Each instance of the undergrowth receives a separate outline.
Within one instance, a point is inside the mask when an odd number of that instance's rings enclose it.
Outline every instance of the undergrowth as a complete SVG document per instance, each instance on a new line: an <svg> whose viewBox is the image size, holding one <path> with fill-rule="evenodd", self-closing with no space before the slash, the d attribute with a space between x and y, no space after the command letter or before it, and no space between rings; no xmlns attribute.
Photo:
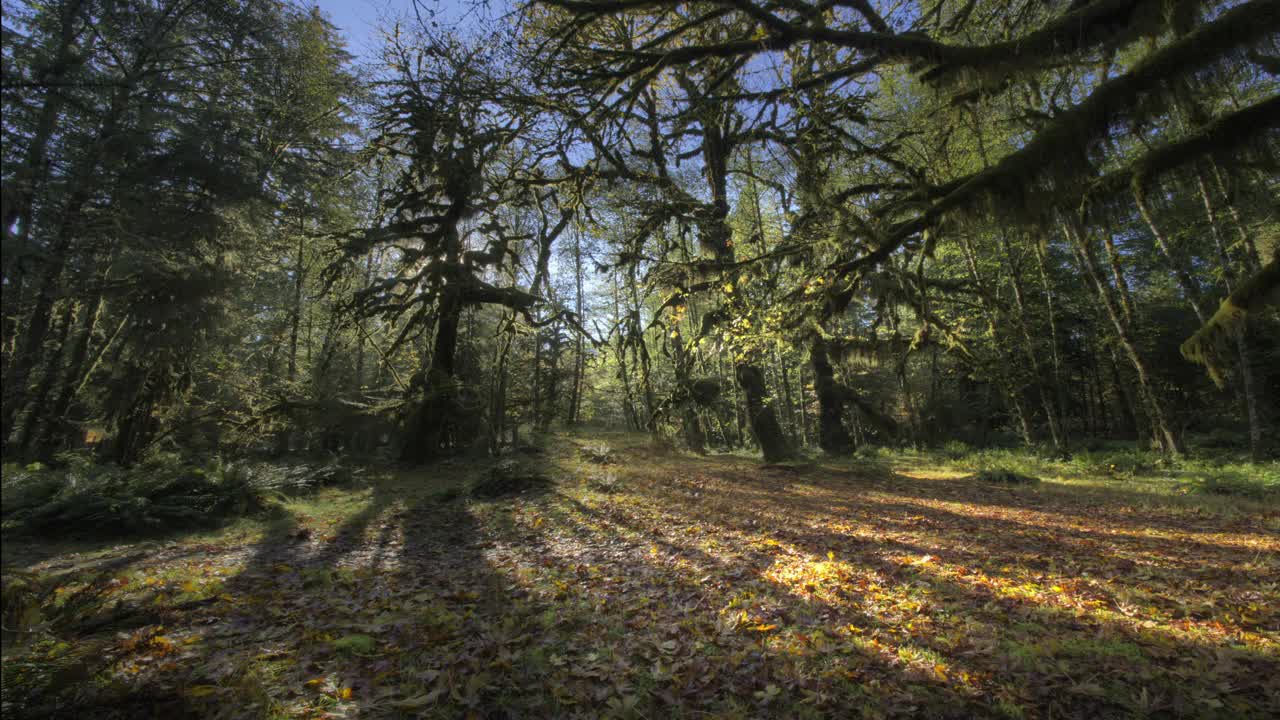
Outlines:
<svg viewBox="0 0 1280 720"><path fill-rule="evenodd" d="M1232 483L1230 457L1157 465L1152 457L1094 454L1065 460L952 446L952 455L862 449L853 459L768 465L735 455L697 456L660 450L644 436L608 435L613 464L600 465L576 443L553 443L536 458L438 463L413 470L370 468L356 487L326 487L271 504L283 512L244 520L259 533L237 536L241 523L163 543L116 544L92 553L66 553L4 571L4 627L23 631L6 639L2 705L8 717L351 717L844 717L1273 717L1267 681L1275 656L1275 514L1250 499L1189 494L1199 476ZM984 463L1045 481L974 481ZM259 467L269 482L281 487L285 470ZM54 541L48 534L21 538L29 546ZM1236 509L1201 515L1200 505ZM1153 496L1147 484L1170 488L1168 495Z"/></svg>
<svg viewBox="0 0 1280 720"><path fill-rule="evenodd" d="M1010 472L1033 477L1087 485L1111 485L1115 483L1141 483L1152 491L1176 494L1227 495L1259 500L1280 499L1280 461L1252 463L1237 454L1205 451L1189 456L1173 459L1154 452L1128 447L1108 447L1073 451L1064 457L1047 452L1021 448L996 448L976 449L952 440L939 448L917 453L887 449L872 452L878 458L892 462L915 460L969 473Z"/></svg>
<svg viewBox="0 0 1280 720"><path fill-rule="evenodd" d="M60 531L103 536L142 534L171 530L216 526L229 519L257 513L288 494L329 485L350 483L352 472L336 463L317 465L274 465L246 462L227 462L217 458L200 464L171 454L161 454L129 468L95 463L81 456L67 456L63 467L53 468L36 463L28 466L8 464L3 467L3 497L0 508L5 533L34 533Z"/></svg>

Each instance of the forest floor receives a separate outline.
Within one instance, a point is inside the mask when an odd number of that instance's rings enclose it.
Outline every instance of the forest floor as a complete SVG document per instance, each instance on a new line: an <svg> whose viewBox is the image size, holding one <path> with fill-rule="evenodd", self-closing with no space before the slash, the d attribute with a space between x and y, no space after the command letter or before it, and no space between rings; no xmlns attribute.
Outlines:
<svg viewBox="0 0 1280 720"><path fill-rule="evenodd" d="M1140 483L1103 477L1047 477L1037 485L993 485L924 457L901 456L769 466L735 455L691 456L656 450L640 435L561 436L536 458L553 483L521 494L481 501L466 490L495 463L460 459L416 471L369 471L361 483L286 501L267 519L241 521L216 532L120 545L6 543L7 561L68 582L57 592L74 597L88 571L110 572L109 602L145 612L126 628L41 645L5 665L8 691L40 673L73 672L69 656L95 659L64 698L96 703L98 717L612 717L627 718L756 717L1263 718L1280 716L1280 507L1272 501L1180 495ZM609 442L615 462L599 465L580 449ZM56 717L58 704L44 697L41 713Z"/></svg>

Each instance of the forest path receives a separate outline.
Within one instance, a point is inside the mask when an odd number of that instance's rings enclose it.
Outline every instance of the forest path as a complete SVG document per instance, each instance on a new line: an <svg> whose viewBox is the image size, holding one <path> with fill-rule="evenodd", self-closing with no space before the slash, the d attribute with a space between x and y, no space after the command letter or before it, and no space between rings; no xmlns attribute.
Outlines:
<svg viewBox="0 0 1280 720"><path fill-rule="evenodd" d="M556 437L545 455L534 459L555 481L542 491L481 502L461 491L495 463L454 460L417 471L376 473L365 488L331 489L293 503L261 527L46 560L37 569L121 561L114 598L146 615L112 638L106 689L117 693L101 714L221 717L1075 717L1275 717L1280 701L1280 509L1255 503L1202 504L1102 483L1093 488L1050 482L1028 486L993 485L922 463L896 467L885 461L820 461L768 468L742 455L688 456L652 449L644 437Z"/></svg>

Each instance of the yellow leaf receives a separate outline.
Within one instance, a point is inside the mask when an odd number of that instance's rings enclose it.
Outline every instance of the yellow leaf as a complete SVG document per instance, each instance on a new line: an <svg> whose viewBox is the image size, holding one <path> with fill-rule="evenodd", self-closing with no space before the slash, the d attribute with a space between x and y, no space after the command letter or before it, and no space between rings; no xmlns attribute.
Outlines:
<svg viewBox="0 0 1280 720"><path fill-rule="evenodd" d="M345 700L351 700L353 693L353 689L349 687L344 687L339 691L338 695L340 699Z"/></svg>
<svg viewBox="0 0 1280 720"><path fill-rule="evenodd" d="M830 561L834 561L835 556L834 552L829 550L827 553L828 560Z"/></svg>
<svg viewBox="0 0 1280 720"><path fill-rule="evenodd" d="M761 624L752 627L751 629L754 631L763 633L772 631L777 628L777 624Z"/></svg>
<svg viewBox="0 0 1280 720"><path fill-rule="evenodd" d="M195 685L187 688L187 695L194 697L204 697L213 694L218 690L217 686L211 685Z"/></svg>

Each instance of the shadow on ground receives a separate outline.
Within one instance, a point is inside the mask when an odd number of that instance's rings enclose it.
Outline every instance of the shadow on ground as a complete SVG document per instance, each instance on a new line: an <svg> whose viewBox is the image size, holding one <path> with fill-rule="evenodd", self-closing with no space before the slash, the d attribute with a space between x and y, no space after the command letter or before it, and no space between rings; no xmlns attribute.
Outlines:
<svg viewBox="0 0 1280 720"><path fill-rule="evenodd" d="M690 458L630 448L622 453L617 493L584 491L583 478L596 471L564 449L552 460L558 484L545 493L480 502L422 490L432 477L386 479L375 485L365 506L332 529L316 530L303 518L282 514L242 557L212 557L208 562L235 568L212 602L137 631L115 671L116 702L95 712L102 717L784 717L1265 718L1280 712L1277 596L1280 544L1260 515L1188 517L1114 494L1105 507L1092 495L983 487L968 481L916 481L883 472L864 477L825 467L772 472L733 458ZM83 714L70 703L46 714Z"/></svg>

